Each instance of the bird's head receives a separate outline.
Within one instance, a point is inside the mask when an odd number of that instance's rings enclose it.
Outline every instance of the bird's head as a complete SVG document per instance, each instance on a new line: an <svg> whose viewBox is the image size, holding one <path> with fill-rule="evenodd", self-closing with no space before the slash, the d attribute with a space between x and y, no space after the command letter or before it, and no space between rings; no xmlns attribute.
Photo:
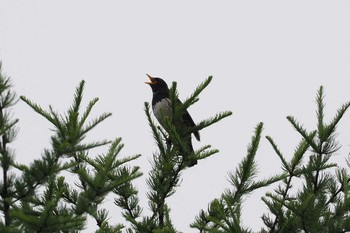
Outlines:
<svg viewBox="0 0 350 233"><path fill-rule="evenodd" d="M170 91L169 90L168 86L164 80L160 78L149 76L151 75L146 74L150 80L149 82L144 82L147 84L149 84L152 89L153 93L166 92Z"/></svg>

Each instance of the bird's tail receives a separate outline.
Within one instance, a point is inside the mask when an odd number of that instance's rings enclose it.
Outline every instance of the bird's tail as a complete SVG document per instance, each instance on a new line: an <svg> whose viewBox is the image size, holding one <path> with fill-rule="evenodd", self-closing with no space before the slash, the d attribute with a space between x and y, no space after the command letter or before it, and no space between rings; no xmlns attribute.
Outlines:
<svg viewBox="0 0 350 233"><path fill-rule="evenodd" d="M196 159L193 158L194 154L194 150L192 144L191 136L189 136L187 140L187 145L189 150L187 151L189 151L188 155L184 155L184 160L188 163L188 167L191 167L197 164L198 163Z"/></svg>

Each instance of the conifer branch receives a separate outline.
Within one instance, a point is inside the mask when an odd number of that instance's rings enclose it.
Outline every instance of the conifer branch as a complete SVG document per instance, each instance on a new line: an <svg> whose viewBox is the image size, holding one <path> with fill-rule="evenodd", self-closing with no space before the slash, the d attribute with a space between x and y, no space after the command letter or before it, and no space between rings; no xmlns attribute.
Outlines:
<svg viewBox="0 0 350 233"><path fill-rule="evenodd" d="M11 150L8 145L14 140L17 131L16 126L18 119L11 120L10 110L9 108L14 105L17 101L17 97L16 93L12 89L12 84L10 78L4 75L2 69L2 64L0 61L0 164L2 169L2 173L0 185L0 210L3 216L3 220L2 224L6 227L10 227L12 222L11 216L10 215L13 204L12 202L13 196L14 177L10 173L9 171L14 163L14 154Z"/></svg>
<svg viewBox="0 0 350 233"><path fill-rule="evenodd" d="M278 155L281 161L283 166L283 170L284 170L290 173L290 169L289 165L283 155L274 141L270 136L266 136L266 139L269 141L277 155Z"/></svg>
<svg viewBox="0 0 350 233"><path fill-rule="evenodd" d="M88 104L85 111L83 113L81 117L80 122L78 126L80 128L82 128L91 112L96 103L98 102L99 98L95 97L97 98L93 98Z"/></svg>
<svg viewBox="0 0 350 233"><path fill-rule="evenodd" d="M203 90L209 85L212 80L213 76L210 76L206 79L200 84L199 85L191 95L190 97L185 100L181 106L180 106L178 111L181 112L182 112L189 108L188 107L192 105L199 100L198 97ZM177 86L173 87L176 88L176 87Z"/></svg>
<svg viewBox="0 0 350 233"><path fill-rule="evenodd" d="M321 86L318 91L317 94L316 98L317 108L317 112L316 110L317 116L317 132L319 133L318 137L321 138L323 138L324 135L322 134L324 131L325 126L323 121L324 117L324 109L325 105L323 101L324 99L323 86Z"/></svg>
<svg viewBox="0 0 350 233"><path fill-rule="evenodd" d="M16 201L26 204L29 208L33 205L42 206L43 221L37 223L36 228L45 230L47 225L53 225L48 223L53 215L59 213L58 205L65 202L70 204L71 208L62 208L68 214L66 218L71 223L78 223L84 227L86 220L85 215L88 214L92 216L101 230L108 230L108 232L120 232L121 225L110 226L107 221L107 211L100 206L106 195L112 192L117 194L119 189L130 184L131 181L141 176L138 167L130 167L126 166L127 163L139 157L139 155L118 159L117 156L123 147L120 138L116 139L111 145L107 154L98 156L94 161L87 157L88 151L93 148L109 144L110 140L104 140L95 142L83 143L87 133L111 115L110 113L104 113L94 119L90 123L86 123L87 119L98 100L98 97L89 102L85 111L81 115L80 112L84 88L84 80L76 88L72 105L65 114L59 115L50 105L48 111L43 110L39 105L22 96L21 99L25 102L37 112L51 122L55 127L54 131L55 133L52 137L52 150L45 150L42 159L38 160L29 167L21 165L15 165L22 170L28 175L23 176L21 183L26 185L27 189L18 182L18 193ZM50 182L57 178L57 174L64 170L69 170L78 176L80 184L76 183L76 189L65 183L62 190L57 194ZM47 186L47 191L56 196L58 198L42 199L33 198L37 193L37 187ZM23 218L24 214L20 211L14 214L14 219L25 221L28 217ZM63 164L59 161L66 158L62 155L67 155L70 161ZM27 223L24 227L27 229L33 229ZM68 226L74 226L67 224L63 218L61 222ZM69 230L77 229L76 227Z"/></svg>
<svg viewBox="0 0 350 233"><path fill-rule="evenodd" d="M259 146L261 135L263 127L263 123L259 123L256 128L255 131L254 135L252 138L251 143L248 147L247 152L247 156L241 161L239 165L236 169L235 173L229 173L230 181L233 186L236 187L237 191L236 191L238 194L238 191L244 193L248 187L249 187L257 173L257 166L255 161L255 157L257 150Z"/></svg>
<svg viewBox="0 0 350 233"><path fill-rule="evenodd" d="M287 119L293 126L302 136L312 148L316 151L317 151L317 147L315 143L312 139L310 135L314 134L317 131L312 132L309 134L303 126L298 123L294 117L290 116L288 116Z"/></svg>
<svg viewBox="0 0 350 233"><path fill-rule="evenodd" d="M225 111L220 113L219 113L215 115L215 116L208 119L204 120L199 123L194 127L190 130L193 131L198 131L208 127L214 124L227 117L232 115L232 112L230 111Z"/></svg>
<svg viewBox="0 0 350 233"><path fill-rule="evenodd" d="M156 141L157 145L160 150L161 154L165 154L165 146L162 139L161 135L158 132L158 130L153 121L151 116L149 103L145 102L144 104L145 108L145 112L148 120L149 125L151 128L153 135L153 136Z"/></svg>
<svg viewBox="0 0 350 233"><path fill-rule="evenodd" d="M292 158L290 162L290 166L291 170L290 174L292 175L294 171L300 167L301 165L302 160L305 154L308 150L310 146L304 138L303 138L297 146L295 150ZM310 138L312 139L316 136L316 132L315 131L311 133Z"/></svg>
<svg viewBox="0 0 350 233"><path fill-rule="evenodd" d="M256 153L259 146L261 135L263 127L263 123L259 123L256 127L250 143L247 150L247 154L237 167L234 173L229 173L230 182L234 188L232 190L226 190L221 196L220 200L216 199L211 203L207 213L201 211L200 215L196 217L196 221L190 225L192 228L196 228L202 232L222 232L220 231L229 232L248 232L249 230L242 228L240 224L241 207L242 197L253 191L252 186L261 187L265 185L262 183L254 183L253 179L257 173L255 158ZM266 185L272 181L266 181Z"/></svg>
<svg viewBox="0 0 350 233"><path fill-rule="evenodd" d="M93 120L92 121L92 122L87 125L82 129L81 134L84 135L96 126L106 119L112 115L112 113L104 113L102 114L97 118ZM84 119L84 122L78 124L81 125L86 121Z"/></svg>
<svg viewBox="0 0 350 233"><path fill-rule="evenodd" d="M24 96L20 96L20 99L30 106L31 108L39 114L41 115L49 121L54 125L56 125L57 121L56 119L56 121L52 118L50 113L42 109L38 104L34 103L28 99Z"/></svg>
<svg viewBox="0 0 350 233"><path fill-rule="evenodd" d="M317 130L309 133L292 117L287 117L294 127L302 136L302 140L296 148L293 157L288 164L289 170L288 178L283 179L284 186L280 186L275 190L275 194L271 193L267 193L262 199L269 208L271 212L275 216L274 220L270 219L267 215L263 215L263 221L268 228L268 232L291 232L308 231L312 229L312 232L341 232L345 229L349 229L349 225L344 225L343 219L339 222L332 213L333 209L342 208L343 204L340 197L342 190L342 185L345 178L339 178L340 187L338 188L329 170L331 168L335 168L336 164L327 162L330 158L338 149L335 139L335 129L337 124L349 106L348 103L342 106L338 111L333 121L328 125L324 123L324 100L323 87L321 86L317 93L316 99L317 109ZM297 177L303 180L304 184L296 194L291 194L290 190L292 186L292 177ZM312 150L307 163L303 165L303 158L308 151L309 146ZM329 190L330 196L324 191ZM343 174L340 171L336 174ZM348 185L348 179L345 183ZM287 164L286 160L283 164ZM333 201L337 199L338 202ZM342 177L342 175L337 176Z"/></svg>

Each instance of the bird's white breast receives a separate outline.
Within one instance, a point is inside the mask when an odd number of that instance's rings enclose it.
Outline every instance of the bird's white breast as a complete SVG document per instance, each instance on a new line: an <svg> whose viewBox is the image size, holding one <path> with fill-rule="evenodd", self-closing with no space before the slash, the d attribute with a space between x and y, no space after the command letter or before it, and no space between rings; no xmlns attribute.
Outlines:
<svg viewBox="0 0 350 233"><path fill-rule="evenodd" d="M171 118L172 116L172 112L170 100L168 98L164 98L156 103L153 107L153 112L155 116L158 120L159 121L161 121L162 117L167 117Z"/></svg>

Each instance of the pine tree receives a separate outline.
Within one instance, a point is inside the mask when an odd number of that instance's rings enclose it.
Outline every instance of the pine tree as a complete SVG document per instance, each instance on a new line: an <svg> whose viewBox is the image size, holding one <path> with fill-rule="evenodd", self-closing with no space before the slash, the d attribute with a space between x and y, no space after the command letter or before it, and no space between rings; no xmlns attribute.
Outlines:
<svg viewBox="0 0 350 233"><path fill-rule="evenodd" d="M230 232L238 233L253 232L250 228L241 226L241 211L243 197L262 187L266 187L274 183L280 184L273 192L268 192L262 199L272 213L263 215L262 219L266 227L261 229L260 233L324 233L338 233L350 231L350 212L349 187L350 175L348 169L342 168L334 163L329 163L330 159L339 149L339 144L336 140L336 129L339 122L350 106L350 101L340 107L330 123L324 123L324 98L323 87L321 86L316 96L317 110L317 129L309 132L292 116L288 116L287 119L302 138L300 142L295 149L291 161L287 161L270 135L266 137L282 163L282 172L268 179L262 180L257 180L257 167L255 156L260 141L263 124L259 123L255 130L252 140L248 147L247 154L238 166L234 173L230 173L230 180L233 187L211 202L207 211L202 210L191 227L195 228L202 232ZM294 194L291 189L294 185L294 180L299 180L302 184ZM350 167L349 158L346 164Z"/></svg>
<svg viewBox="0 0 350 233"><path fill-rule="evenodd" d="M108 193L116 193L130 185L131 181L142 175L138 167L133 167L126 165L130 161L136 159L141 155L136 155L123 158L119 158L119 153L123 146L120 138L110 141L104 140L85 143L84 139L90 131L110 116L110 113L105 113L92 120L87 121L94 106L98 102L98 98L91 100L84 111L80 111L85 82L81 81L76 89L72 105L64 115L57 113L51 106L46 110L22 95L21 100L28 104L32 109L42 116L52 124L54 133L51 138L51 148L45 149L40 159L36 159L29 166L14 161L12 152L7 145L13 141L16 132L15 125L18 120L11 120L8 108L17 102L16 95L11 89L10 79L1 73L0 78L0 88L1 112L0 116L1 132L1 151L0 155L3 177L0 188L1 196L1 210L4 215L4 220L0 224L0 232L78 232L85 228L88 214L94 218L99 228L98 232L121 232L122 224L118 224L113 226L108 223L108 211L100 206ZM105 154L90 158L89 150L109 144L109 148ZM63 172L68 172L77 178L73 185L67 182ZM9 172L10 169L16 169L20 172L19 176Z"/></svg>
<svg viewBox="0 0 350 233"><path fill-rule="evenodd" d="M16 202L15 192L16 184L16 179L13 173L9 172L15 163L14 158L14 153L8 145L15 139L17 132L16 124L18 121L18 119L12 119L11 111L11 107L17 102L17 98L15 93L11 90L12 86L10 78L4 76L2 72L2 65L0 62L0 160L2 171L2 177L0 185L0 190L1 202L0 209L4 217L2 222L0 222L0 232L16 232L15 229L17 228L11 228L15 223L10 216L10 212L14 205L13 203ZM3 230L4 226L8 226L7 231Z"/></svg>
<svg viewBox="0 0 350 233"><path fill-rule="evenodd" d="M0 63L0 163L2 175L0 179L0 210L3 216L0 220L0 232L79 232L87 227L87 216L92 217L99 229L95 232L162 233L174 233L179 231L171 221L171 207L166 200L175 193L180 184L181 176L186 169L193 169L187 165L193 160L202 160L217 153L218 149L211 149L211 145L206 145L193 152L189 151L183 135L209 127L232 114L230 111L221 112L208 119L204 119L191 129L180 128L179 120L183 113L199 100L199 96L212 80L211 76L204 80L182 104L177 101L178 95L176 81L170 87L170 97L173 117L164 117L162 127L156 123L151 113L149 102L144 104L145 115L152 132L157 148L152 157L152 169L145 179L149 188L147 194L149 206L141 206L138 191L132 182L142 175L140 167L132 166L128 162L138 159L140 155L121 157L120 152L123 148L120 136L112 140L105 139L96 141L86 142L87 135L96 127L110 117L112 113L104 113L89 121L92 110L98 102L98 98L92 99L82 111L82 104L85 82L81 81L75 90L72 104L65 113L60 114L51 106L46 110L28 98L21 95L20 99L50 123L53 130L50 147L43 150L42 156L27 165L15 160L15 154L11 146L18 133L17 122L11 110L19 99L13 90L11 79L3 74ZM263 136L263 122L258 123L248 146L246 155L228 175L231 187L209 203L207 210L201 210L194 221L190 226L200 232L222 232L243 233L254 232L251 228L242 224L241 217L245 199L256 190L274 184L276 188L269 191L261 198L268 208L269 213L262 214L262 220L265 226L258 232L265 233L285 232L306 233L321 232L337 233L350 231L349 171L350 157L346 158L347 168L331 162L331 158L338 152L340 145L336 138L338 124L350 106L350 101L342 105L329 123L325 123L324 117L325 107L323 86L317 92L316 130L309 131L291 115L286 118L301 137L300 142L295 148L290 160L282 153L274 139L270 136L265 137L281 162L282 169L273 176L263 179L259 178L256 156ZM109 213L101 204L106 200L106 195L113 195L115 205L121 208L121 213ZM109 218L120 218L120 214L126 221L111 225ZM106 153L95 155L93 149L98 147L106 148ZM67 180L67 174L74 177L74 182ZM144 208L150 208L150 214L144 214Z"/></svg>
<svg viewBox="0 0 350 233"><path fill-rule="evenodd" d="M213 78L210 75L204 82L200 84L189 98L184 101L181 105L177 104L178 94L175 81L170 89L170 97L173 116L169 119L164 119L165 124L164 129L156 125L151 115L149 103L145 102L145 109L146 115L159 151L153 155L152 170L147 180L150 190L147 194L149 201L149 207L152 213L152 216L141 216L142 207L139 206L137 192L129 193L131 196L123 195L121 199L116 200L116 204L125 210L124 215L127 221L131 222L132 228L127 232L177 232L171 221L170 214L170 207L166 204L166 199L174 194L179 184L181 174L187 167L188 162L183 159L182 153L189 153L185 138L181 137L182 133L177 123L185 110L199 100L198 96L209 84ZM200 130L209 126L232 114L231 112L227 111L218 114L208 119L201 121L192 131ZM206 145L196 151L192 156L192 160L200 160L219 152L215 149L210 149L211 145Z"/></svg>
<svg viewBox="0 0 350 233"><path fill-rule="evenodd" d="M292 116L286 117L302 138L300 143L296 148L291 161L287 161L271 137L267 137L280 159L282 163L282 168L286 176L274 193L267 193L263 200L269 208L274 217L270 217L265 214L262 219L267 227L266 232L350 232L350 212L349 187L350 175L348 170L330 162L331 157L339 150L340 146L336 139L337 134L336 129L341 119L350 106L350 102L343 104L338 110L336 114L327 125L324 121L324 93L322 85L318 91L316 99L317 109L317 129L309 132ZM295 194L291 190L294 180L301 180L303 184Z"/></svg>

